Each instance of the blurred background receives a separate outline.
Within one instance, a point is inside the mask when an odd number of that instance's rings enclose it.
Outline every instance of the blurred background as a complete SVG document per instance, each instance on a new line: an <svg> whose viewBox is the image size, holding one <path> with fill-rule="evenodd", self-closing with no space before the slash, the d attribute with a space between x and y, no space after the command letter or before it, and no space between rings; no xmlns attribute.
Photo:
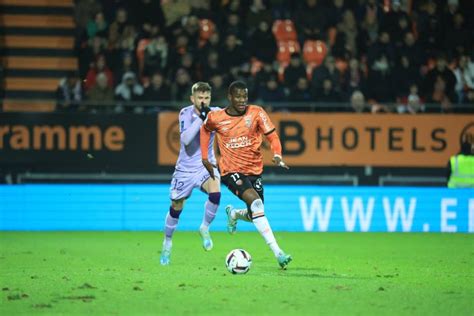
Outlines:
<svg viewBox="0 0 474 316"><path fill-rule="evenodd" d="M474 3L468 0L300 0L141 0L133 1L101 0L1 0L0 35L1 51L0 182L8 184L42 182L85 182L168 183L173 169L179 144L177 110L189 104L190 86L198 80L210 82L213 89L213 106L226 107L227 84L239 78L249 86L249 102L263 106L269 111L281 137L285 156L292 169L286 172L267 164L265 178L267 183L396 186L413 185L446 187L450 173L449 158L459 152L463 141L472 143L474 138Z"/></svg>

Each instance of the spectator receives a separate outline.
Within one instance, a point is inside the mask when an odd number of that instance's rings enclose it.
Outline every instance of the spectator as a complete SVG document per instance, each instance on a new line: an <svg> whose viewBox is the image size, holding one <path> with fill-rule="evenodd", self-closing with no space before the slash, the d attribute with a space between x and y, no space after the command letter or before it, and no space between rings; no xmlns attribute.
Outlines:
<svg viewBox="0 0 474 316"><path fill-rule="evenodd" d="M114 78L123 78L124 73L132 72L135 76L137 79L138 75L137 66L133 57L132 53L131 53L127 51L127 52L122 53L121 57L120 64L119 66L115 68L115 71Z"/></svg>
<svg viewBox="0 0 474 316"><path fill-rule="evenodd" d="M316 91L315 100L319 103L324 103L322 106L323 111L330 111L328 112L336 111L342 109L340 104L333 105L327 103L339 103L342 101L339 93L334 89L332 80L326 77L323 81L322 89Z"/></svg>
<svg viewBox="0 0 474 316"><path fill-rule="evenodd" d="M390 65L386 56L382 55L373 63L372 67L369 72L367 85L368 89L368 97L373 100L374 100L378 103L394 102L395 98L393 84L393 80Z"/></svg>
<svg viewBox="0 0 474 316"><path fill-rule="evenodd" d="M190 15L191 16L183 17L182 20L182 27L181 34L185 35L188 39L187 50L187 52L193 52L197 51L198 48L199 34L200 29L199 24L199 20L196 16Z"/></svg>
<svg viewBox="0 0 474 316"><path fill-rule="evenodd" d="M166 1L162 1L162 8L166 23L166 27L171 28L180 22L181 18L190 14L191 10L191 6L188 0L170 0Z"/></svg>
<svg viewBox="0 0 474 316"><path fill-rule="evenodd" d="M165 73L167 68L168 62L168 44L163 34L156 37L146 46L144 56L144 64L143 75L148 76L156 72L160 72Z"/></svg>
<svg viewBox="0 0 474 316"><path fill-rule="evenodd" d="M71 111L82 110L81 102L83 97L81 82L77 74L71 71L65 78L61 79L58 87L56 91L56 110L61 111Z"/></svg>
<svg viewBox="0 0 474 316"><path fill-rule="evenodd" d="M470 39L470 35L469 31L465 26L464 16L460 13L456 13L453 17L453 25L451 29L447 29L445 39L444 47L447 52L452 56L456 54L462 54L466 53L467 49Z"/></svg>
<svg viewBox="0 0 474 316"><path fill-rule="evenodd" d="M161 34L165 24L164 15L159 1L153 0L138 0L140 1L135 1L131 7L132 10L131 14L134 18L135 22L135 26L139 33L141 38L151 38Z"/></svg>
<svg viewBox="0 0 474 316"><path fill-rule="evenodd" d="M88 21L98 12L102 12L102 7L100 3L95 0L78 0L75 6L75 18L76 24L80 30L84 30L87 26Z"/></svg>
<svg viewBox="0 0 474 316"><path fill-rule="evenodd" d="M412 84L409 88L409 95L400 97L400 102L397 106L397 113L409 113L413 114L420 113L425 111L425 107L423 99L419 96L418 91L418 87L416 84Z"/></svg>
<svg viewBox="0 0 474 316"><path fill-rule="evenodd" d="M459 62L457 67L454 71L455 79L456 77L455 91L457 98L458 103L462 103L465 102L468 91L474 91L474 78L470 72L468 66L468 57L464 55L460 57Z"/></svg>
<svg viewBox="0 0 474 316"><path fill-rule="evenodd" d="M266 4L264 0L252 0L247 13L246 22L246 27L248 30L248 34L254 33L260 26L262 22L270 26L271 26L273 22L271 10L269 8Z"/></svg>
<svg viewBox="0 0 474 316"><path fill-rule="evenodd" d="M349 111L351 112L360 113L370 113L369 107L366 102L364 94L359 90L355 90L352 94L350 98L350 107Z"/></svg>
<svg viewBox="0 0 474 316"><path fill-rule="evenodd" d="M171 101L171 88L166 82L162 74L157 72L152 75L150 84L144 91L142 99L144 101L150 102L163 101Z"/></svg>
<svg viewBox="0 0 474 316"><path fill-rule="evenodd" d="M284 73L284 83L289 90L293 89L297 82L298 78L305 77L306 77L306 68L303 64L301 60L301 57L299 53L292 53L289 65L285 68Z"/></svg>
<svg viewBox="0 0 474 316"><path fill-rule="evenodd" d="M420 66L426 62L426 57L423 52L415 36L412 32L408 32L404 34L404 39L402 47L399 51L399 59L401 55L406 56L409 60L409 64L418 69L420 68Z"/></svg>
<svg viewBox="0 0 474 316"><path fill-rule="evenodd" d="M232 34L243 41L245 44L247 37L246 31L245 29L241 22L239 15L235 13L232 13L227 16L227 20L224 26L223 31L224 29L223 34L226 36Z"/></svg>
<svg viewBox="0 0 474 316"><path fill-rule="evenodd" d="M87 24L87 33L88 39L94 38L96 36L107 38L107 28L108 26L103 13L98 11L95 15L94 19L90 19Z"/></svg>
<svg viewBox="0 0 474 316"><path fill-rule="evenodd" d="M406 33L411 32L412 29L411 22L408 17L409 16L401 16L398 21L398 23L397 27L393 33L394 34L390 35L393 45L396 49L400 49L401 48L404 42L404 38Z"/></svg>
<svg viewBox="0 0 474 316"><path fill-rule="evenodd" d="M441 19L443 27L445 31L445 37L453 35L453 31L455 26L455 16L460 13L459 4L459 0L448 0L446 5L442 13Z"/></svg>
<svg viewBox="0 0 474 316"><path fill-rule="evenodd" d="M115 91L115 95L119 100L126 101L135 101L140 99L144 91L142 86L137 82L136 75L132 72L125 72L122 78L122 82L116 87Z"/></svg>
<svg viewBox="0 0 474 316"><path fill-rule="evenodd" d="M94 67L94 64L97 58L100 54L104 54L107 47L107 41L99 36L95 36L87 42L87 48L79 50L79 73L81 78L85 78L90 68Z"/></svg>
<svg viewBox="0 0 474 316"><path fill-rule="evenodd" d="M89 70L86 76L85 84L85 88L87 92L89 90L95 85L96 81L96 78L99 73L104 73L107 77L108 86L113 88L114 84L114 77L112 71L108 68L106 63L105 56L101 54L97 56L97 58L95 62Z"/></svg>
<svg viewBox="0 0 474 316"><path fill-rule="evenodd" d="M348 12L348 11L352 12L351 11L346 4L346 1L342 0L331 0L327 11L328 15L328 22L330 26L334 27L338 25L343 19L344 14Z"/></svg>
<svg viewBox="0 0 474 316"><path fill-rule="evenodd" d="M297 28L300 44L303 44L304 40L308 39L319 40L326 40L326 36L330 21L329 22L327 8L316 0L305 0L296 11L294 15L294 20Z"/></svg>
<svg viewBox="0 0 474 316"><path fill-rule="evenodd" d="M197 69L195 61L194 63L194 58L193 54L187 53L183 55L182 55L177 68L181 68L186 70L191 77L192 82L193 81L197 81Z"/></svg>
<svg viewBox="0 0 474 316"><path fill-rule="evenodd" d="M233 34L230 34L226 36L223 48L222 49L219 54L221 58L222 65L225 72L231 72L234 76L239 68L243 63L247 61L247 55L242 45L242 41Z"/></svg>
<svg viewBox="0 0 474 316"><path fill-rule="evenodd" d="M366 5L362 7L360 11L364 13L361 16L363 22L362 22L359 34L358 43L358 50L359 54L365 54L368 47L377 41L379 34L379 16L382 11L378 6L375 0L369 0Z"/></svg>
<svg viewBox="0 0 474 316"><path fill-rule="evenodd" d="M327 55L323 64L317 67L313 70L312 77L312 86L315 91L321 91L323 87L322 87L324 79L330 79L332 82L332 88L339 91L340 89L340 84L341 78L340 71L336 68L335 64L335 60L333 56Z"/></svg>
<svg viewBox="0 0 474 316"><path fill-rule="evenodd" d="M413 84L417 86L421 83L421 80L419 68L412 66L408 57L403 55L402 55L398 63L393 72L393 82L396 82L393 86L394 91L397 97L407 96L409 92L410 88Z"/></svg>
<svg viewBox="0 0 474 316"><path fill-rule="evenodd" d="M264 87L269 80L274 77L278 77L278 74L274 68L272 63L264 63L262 66L261 70L257 73L255 77L255 81L256 89L259 90Z"/></svg>
<svg viewBox="0 0 474 316"><path fill-rule="evenodd" d="M265 63L272 63L275 59L277 51L277 45L276 41L269 24L265 21L262 21L258 24L258 28L250 35L249 40L249 45L250 55L261 61Z"/></svg>
<svg viewBox="0 0 474 316"><path fill-rule="evenodd" d="M212 10L211 5L211 0L194 0L196 1L191 1L191 10L190 15L194 15L195 16L199 18L197 19L208 19L214 21L216 20L216 15L215 10Z"/></svg>
<svg viewBox="0 0 474 316"><path fill-rule="evenodd" d="M219 75L223 73L222 68L220 64L219 55L217 51L212 51L208 54L207 58L207 62L206 62L201 65L202 67L202 79L205 81L209 80L214 76ZM214 89L212 92L213 98L214 98L215 93Z"/></svg>
<svg viewBox="0 0 474 316"><path fill-rule="evenodd" d="M396 44L398 40L402 40L404 32L405 32L410 28L410 24L408 14L404 11L402 9L400 0L391 0L391 9L386 12L382 20L381 30L388 33L394 44Z"/></svg>
<svg viewBox="0 0 474 316"><path fill-rule="evenodd" d="M390 66L393 66L395 62L395 51L393 46L390 40L390 35L386 32L381 32L378 41L373 44L368 48L367 57L367 61L370 66L383 55L385 55Z"/></svg>
<svg viewBox="0 0 474 316"><path fill-rule="evenodd" d="M179 68L176 72L173 82L172 89L172 99L175 101L180 101L180 102L189 100L189 92L192 86L192 82L190 74L183 68Z"/></svg>
<svg viewBox="0 0 474 316"><path fill-rule="evenodd" d="M264 86L259 88L258 94L258 98L264 102L280 102L285 101L286 98L284 90L282 86L280 85L276 76L273 76L268 80Z"/></svg>
<svg viewBox="0 0 474 316"><path fill-rule="evenodd" d="M435 79L433 87L433 91L428 95L427 102L430 103L430 107L427 110L427 112L451 112L453 103L453 97L447 90L447 84L445 80L440 74Z"/></svg>
<svg viewBox="0 0 474 316"><path fill-rule="evenodd" d="M113 103L114 99L114 92L113 88L108 85L108 76L103 72L99 72L96 77L95 83L92 87L87 93L87 99L93 103L93 104L88 107L91 108L93 112L109 112L104 109L109 109Z"/></svg>
<svg viewBox="0 0 474 316"><path fill-rule="evenodd" d="M455 97L454 88L456 83L456 79L452 71L447 67L447 63L446 58L444 54L439 54L436 61L436 67L429 71L426 75L424 81L424 94L426 99L428 100L433 98L433 93L435 90L435 85L437 85L437 91L436 95L438 95L437 99L441 99L448 98L452 102ZM442 91L443 97L441 98L441 89ZM442 78L441 82L438 78Z"/></svg>
<svg viewBox="0 0 474 316"><path fill-rule="evenodd" d="M216 31L210 36L208 40L200 50L198 51L199 55L200 62L201 64L205 64L209 54L214 51L218 53L221 49L221 46L220 37L219 33Z"/></svg>
<svg viewBox="0 0 474 316"><path fill-rule="evenodd" d="M297 78L296 83L292 89L290 89L290 93L288 97L289 102L290 101L301 102L311 102L313 98L310 88L310 85L308 79L305 76ZM299 111L306 110L307 110L307 107L293 107L290 109Z"/></svg>
<svg viewBox="0 0 474 316"><path fill-rule="evenodd" d="M350 58L348 69L344 72L342 86L342 91L346 97L352 95L353 91L357 90L366 91L366 76L357 58Z"/></svg>
<svg viewBox="0 0 474 316"><path fill-rule="evenodd" d="M211 76L209 80L210 83L212 87L212 97L211 104L218 106L224 107L227 101L227 85L225 81L225 77L224 76L219 74L214 74L216 75Z"/></svg>
<svg viewBox="0 0 474 316"><path fill-rule="evenodd" d="M342 20L337 26L337 33L334 46L333 47L332 53L334 56L341 57L345 56L347 51L353 56L357 56L358 51L357 48L357 39L359 34L357 25L355 20L354 15L351 10L345 10Z"/></svg>
<svg viewBox="0 0 474 316"><path fill-rule="evenodd" d="M430 1L428 2L422 2L419 9L419 13L418 17L417 26L420 41L422 48L428 56L433 56L435 51L439 51L441 45L440 44L443 35L442 30L442 23L440 15L438 13L437 3L434 1Z"/></svg>
<svg viewBox="0 0 474 316"><path fill-rule="evenodd" d="M115 31L117 32L119 38L122 39L126 36L126 34L130 33L130 29L135 28L129 23L128 18L128 14L125 8L121 7L116 12L116 16L114 21L112 22L110 27Z"/></svg>

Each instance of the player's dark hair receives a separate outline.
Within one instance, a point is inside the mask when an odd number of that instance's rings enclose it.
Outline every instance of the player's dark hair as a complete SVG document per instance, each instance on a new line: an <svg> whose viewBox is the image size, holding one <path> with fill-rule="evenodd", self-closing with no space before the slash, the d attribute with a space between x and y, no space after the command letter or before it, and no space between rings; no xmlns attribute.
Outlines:
<svg viewBox="0 0 474 316"><path fill-rule="evenodd" d="M210 85L206 82L197 82L192 86L191 91L192 89L192 94L194 94L197 92L211 92L212 89Z"/></svg>
<svg viewBox="0 0 474 316"><path fill-rule="evenodd" d="M232 95L233 95L236 90L248 89L247 88L247 86L245 82L241 81L235 81L231 83L228 89L228 93Z"/></svg>

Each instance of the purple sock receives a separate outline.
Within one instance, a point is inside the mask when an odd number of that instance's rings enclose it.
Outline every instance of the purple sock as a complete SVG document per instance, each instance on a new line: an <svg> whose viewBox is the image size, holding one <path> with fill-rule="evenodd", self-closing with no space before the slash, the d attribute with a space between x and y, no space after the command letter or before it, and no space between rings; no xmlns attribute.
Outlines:
<svg viewBox="0 0 474 316"><path fill-rule="evenodd" d="M205 210L202 222L201 227L207 227L211 224L214 219L215 218L218 206L218 204L216 204L210 201L210 199L206 201L205 206Z"/></svg>
<svg viewBox="0 0 474 316"><path fill-rule="evenodd" d="M165 242L170 243L173 233L175 230L177 226L179 220L179 216L181 212L182 211L177 211L170 207L170 209L168 213L167 214L165 222L165 230L164 228L165 236Z"/></svg>

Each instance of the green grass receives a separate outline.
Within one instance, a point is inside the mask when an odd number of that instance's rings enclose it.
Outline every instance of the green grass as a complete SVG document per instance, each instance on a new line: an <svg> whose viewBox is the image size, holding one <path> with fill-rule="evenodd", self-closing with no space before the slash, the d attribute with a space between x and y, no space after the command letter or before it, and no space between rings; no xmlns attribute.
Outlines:
<svg viewBox="0 0 474 316"><path fill-rule="evenodd" d="M202 250L198 233L176 232L171 266L159 266L159 253L163 233L143 232L0 232L0 280L1 296L0 315L62 314L67 315L229 315L233 314L298 315L387 315L474 315L474 235L459 234L277 233L280 245L295 258L286 271L280 270L271 252L257 233L237 233L234 237L223 233L213 233L215 249L207 253ZM224 258L229 250L242 247L253 255L253 268L245 275L232 275L224 268Z"/></svg>

